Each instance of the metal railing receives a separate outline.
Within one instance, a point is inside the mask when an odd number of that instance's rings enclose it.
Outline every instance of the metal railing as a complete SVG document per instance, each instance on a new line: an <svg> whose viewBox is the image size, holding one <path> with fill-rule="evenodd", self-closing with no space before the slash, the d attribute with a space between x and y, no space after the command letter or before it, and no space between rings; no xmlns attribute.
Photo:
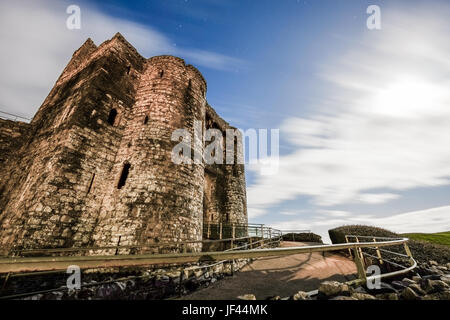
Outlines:
<svg viewBox="0 0 450 320"><path fill-rule="evenodd" d="M252 237L271 238L277 237L281 237L283 231L266 226L263 224L254 224L224 223L212 223L206 222L203 226L203 239L211 239L218 240L226 238L232 238L248 236Z"/></svg>
<svg viewBox="0 0 450 320"><path fill-rule="evenodd" d="M124 254L149 253L187 253L200 245L223 244L223 250L232 249L237 245L247 248L252 248L260 242L266 243L267 241L280 243L281 239L283 233L279 230L264 226L263 224L221 224L204 224L204 240L191 240L153 243L134 245L120 245L120 242L115 246L96 246L86 247L30 249L14 248L10 251L8 257L32 256L41 255L50 255L54 256L61 255L72 255L76 253L103 254L109 254L117 255L120 253Z"/></svg>
<svg viewBox="0 0 450 320"><path fill-rule="evenodd" d="M373 236L345 235L346 243L352 243L361 244L360 239L369 240L372 242L372 246L365 247L359 246L349 251L350 257L353 258L357 267L359 279L349 282L352 283L364 283L369 280L372 280L391 277L407 273L417 267L417 263L413 257L410 249L407 243L409 239L406 238L377 237ZM387 264L401 269L392 272L366 277L366 257L373 259L379 263L382 266ZM396 245L402 245L405 252L405 254L395 251L380 248L380 243L388 241L401 241L401 243L396 243ZM409 265L404 265L388 259L381 253L384 253L394 257L402 259L406 258ZM371 254L363 250L365 249L374 251L376 255Z"/></svg>
<svg viewBox="0 0 450 320"><path fill-rule="evenodd" d="M374 247L378 248L396 245L404 245L408 240L406 237L401 239L393 239L386 241L373 242L345 243L341 244L321 245L279 248L250 249L231 251L203 252L158 254L115 255L74 256L40 257L9 257L0 259L0 273L17 272L24 272L58 270L65 270L70 264L75 264L82 268L101 268L133 266L146 266L162 264L172 264L195 263L206 261L216 261L237 259L254 258L276 256L283 256L295 254L344 250L351 249L355 252L359 252L359 249ZM275 238L269 240L273 242Z"/></svg>
<svg viewBox="0 0 450 320"><path fill-rule="evenodd" d="M258 249L266 247L279 246L281 241L281 237L268 238L247 236L238 238L215 240L202 240L201 243L227 242L231 242L230 248L225 250L225 252L248 249ZM178 286L179 295L181 295L184 280L189 280L189 271L202 270L202 274L198 277L203 277L215 267L221 265L223 274L224 272L224 265L229 264L231 274L240 269L239 266L234 267L236 258L231 260L223 260L209 264L203 264L195 266L184 267L180 273ZM22 250L21 254L34 253L50 253L73 252L77 250L86 250L115 249L117 254L118 248L124 249L124 246L108 246L110 247L82 248L70 248L50 249ZM53 292L68 290L67 286L59 286L61 287L35 291L18 293L6 296L0 296L0 299L15 299ZM46 275L64 272L66 270L53 270L51 271L41 271L25 273L14 273L8 272L4 277L4 286L9 278ZM112 280L90 283L81 284L81 288L96 286L118 282L145 278L149 275L140 275L138 276L132 276L124 277ZM247 240L243 245L233 246L233 242ZM172 270L167 270L159 275L172 273ZM248 258L244 265L252 261ZM190 243L198 241L186 241L183 243ZM128 248L135 248L132 246L125 246Z"/></svg>
<svg viewBox="0 0 450 320"><path fill-rule="evenodd" d="M125 267L138 267L164 265L185 265L191 263L211 263L206 265L193 268L207 268L218 264L239 259L251 259L265 257L283 256L306 253L348 250L355 262L358 274L358 279L347 282L349 284L361 284L373 279L390 277L406 273L414 269L417 265L407 244L409 238L388 238L346 235L346 243L337 244L305 246L278 248L268 248L266 247L279 244L282 236L256 238L251 236L218 240L202 240L206 241L230 241L235 242L239 239L249 241L223 251L158 254L144 254L77 256L68 256L12 257L0 258L0 273L8 274L28 272L32 274L36 272L49 272L66 270L69 265L76 265L83 269L91 269ZM366 257L378 260L381 264L387 263L401 269L382 274L368 277L365 269ZM396 256L400 258L407 258L409 265L404 266L383 256L382 253ZM403 246L405 254L385 249L391 246ZM375 251L376 255L364 251L364 249Z"/></svg>

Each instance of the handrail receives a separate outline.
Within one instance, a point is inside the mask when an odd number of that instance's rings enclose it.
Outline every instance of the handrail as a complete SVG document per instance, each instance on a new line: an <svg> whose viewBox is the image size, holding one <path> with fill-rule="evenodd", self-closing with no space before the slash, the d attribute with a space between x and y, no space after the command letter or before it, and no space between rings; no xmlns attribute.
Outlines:
<svg viewBox="0 0 450 320"><path fill-rule="evenodd" d="M247 259L272 256L281 256L295 254L353 249L355 253L355 262L358 267L359 279L345 282L350 285L360 284L377 279L385 278L407 273L417 267L417 263L413 258L407 244L408 238L390 239L386 241L376 242L374 237L356 236L363 238L373 238L374 242L354 242L341 244L323 245L267 249L237 250L243 247L248 247L248 244L219 252L174 254L106 256L76 257L38 257L34 258L12 257L8 259L0 259L0 273L8 273L7 277L12 273L28 271L40 271L56 272L65 270L68 265L76 264L83 269L92 269L104 267L115 267L166 264L180 264L191 262L217 261L206 265L194 266L186 268L184 270L207 269L219 264L236 259ZM380 260L381 256L374 256L360 250L363 248L374 248L378 251L380 247L392 246L403 244L407 255L390 252L409 258L411 265L406 267L385 259L383 261L394 265L403 269L387 273L366 277L365 272L361 275L358 264L363 264L358 253ZM266 245L265 241L270 240L267 244L278 243L282 238L276 237L268 239L263 239L251 243L252 246L261 243L260 248ZM0 297L0 299L21 297L36 294L36 292L29 292L11 296ZM45 292L58 291L68 289L64 286L59 288L47 290ZM307 293L311 295L318 294L318 289ZM183 271L180 275L180 286L181 284ZM92 285L103 284L103 281Z"/></svg>
<svg viewBox="0 0 450 320"><path fill-rule="evenodd" d="M134 248L138 249L158 247L178 246L179 245L201 243L212 243L232 241L236 241L249 239L255 237L249 236L244 237L219 239L214 240L210 239L200 240L190 240L177 242L155 243L140 245L104 246L92 247L58 248L31 249L13 249L12 252L17 253L49 253L64 252L83 251L87 251L123 249L130 249Z"/></svg>
<svg viewBox="0 0 450 320"><path fill-rule="evenodd" d="M108 267L135 266L166 264L194 263L196 262L254 258L274 256L282 256L303 253L319 252L372 247L380 247L403 244L407 242L408 238L396 240L373 242L347 243L342 244L320 245L281 248L263 249L255 249L235 251L205 252L170 254L151 254L129 255L101 256L74 256L52 257L12 257L0 259L0 273L61 270L66 269L69 265L76 264L82 269L88 269Z"/></svg>

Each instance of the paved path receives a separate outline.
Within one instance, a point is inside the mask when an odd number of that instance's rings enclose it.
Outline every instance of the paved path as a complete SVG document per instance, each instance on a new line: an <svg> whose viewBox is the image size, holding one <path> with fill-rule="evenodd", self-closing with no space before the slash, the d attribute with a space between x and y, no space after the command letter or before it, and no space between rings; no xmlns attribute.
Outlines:
<svg viewBox="0 0 450 320"><path fill-rule="evenodd" d="M265 299L271 296L278 295L282 297L287 297L299 291L309 291L317 289L320 283L326 280L347 281L355 278L356 267L353 261L341 255L330 252L324 254L322 253L300 254L278 257L259 258L243 268L232 277L228 277L218 281L208 287L197 291L180 299L207 300L221 300L236 299L240 295L250 293L255 295L257 299ZM291 242L283 242L283 247L293 246L308 245L307 243Z"/></svg>

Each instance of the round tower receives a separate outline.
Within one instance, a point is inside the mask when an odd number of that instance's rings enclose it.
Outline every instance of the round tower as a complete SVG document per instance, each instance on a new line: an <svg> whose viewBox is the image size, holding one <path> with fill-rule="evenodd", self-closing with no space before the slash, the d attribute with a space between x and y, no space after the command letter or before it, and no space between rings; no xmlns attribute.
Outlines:
<svg viewBox="0 0 450 320"><path fill-rule="evenodd" d="M119 226L97 244L114 243L121 237L121 244L138 244L161 243L202 239L204 172L204 164L175 164L172 160L172 150L180 141L171 141L172 133L178 129L186 129L194 140L194 126L196 122L201 124L203 133L206 103L206 83L199 71L192 66L185 64L184 60L171 56L157 56L147 60L145 71L140 76L140 82L137 90L135 103L128 117L120 148L116 158L113 175L118 178L112 188L111 198L103 202L110 202L102 210L103 215L110 222L100 225ZM197 250L202 247L198 244L189 245L188 250ZM197 151L203 153L203 144L199 142ZM95 233L103 233L99 229Z"/></svg>

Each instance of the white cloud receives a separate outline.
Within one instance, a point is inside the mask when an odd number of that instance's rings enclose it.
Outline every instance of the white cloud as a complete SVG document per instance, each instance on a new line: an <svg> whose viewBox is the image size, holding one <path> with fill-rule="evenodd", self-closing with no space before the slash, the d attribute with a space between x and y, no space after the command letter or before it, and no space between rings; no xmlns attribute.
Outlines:
<svg viewBox="0 0 450 320"><path fill-rule="evenodd" d="M398 233L406 233L417 232L430 233L446 231L450 230L450 206L444 206L423 210L403 213L386 217L377 217L377 215L346 215L344 224L342 217L338 214L334 214L333 211L328 212L326 216L315 215L309 220L302 219L279 222L271 224L276 228L283 230L297 230L308 229L322 236L323 242L330 242L328 234L328 230L339 226L353 224L359 224L380 227Z"/></svg>
<svg viewBox="0 0 450 320"><path fill-rule="evenodd" d="M330 82L322 96L327 98L327 102L314 108L316 113L307 117L287 119L281 126L280 137L287 139L298 151L280 157L278 174L274 176L257 176L254 184L248 188L249 217L266 214L270 207L301 196L309 196L315 205L328 206L357 203L376 204L399 198L401 192L414 188L450 185L450 132L449 128L450 118L450 57L450 43L447 39L450 31L450 25L447 21L450 11L448 7L442 7L437 12L424 11L408 12L384 10L383 30L366 34L361 44L350 49L348 54L324 67L322 73L324 80ZM338 224L347 223L343 218Z"/></svg>
<svg viewBox="0 0 450 320"><path fill-rule="evenodd" d="M186 58L186 62L205 67L222 70L233 70L244 65L242 61L225 55L204 50L180 48L174 46L172 40L160 32L150 27L104 14L96 8L86 4L80 4L81 12L81 30L67 30L66 25L66 20L69 16L66 12L67 5L72 4L66 1L4 1L0 2L0 40L3 44L0 53L0 110L6 111L25 116L32 117L48 93L75 50L90 36L97 45L110 38L117 32L121 32L128 41L145 57L161 54L172 54Z"/></svg>

